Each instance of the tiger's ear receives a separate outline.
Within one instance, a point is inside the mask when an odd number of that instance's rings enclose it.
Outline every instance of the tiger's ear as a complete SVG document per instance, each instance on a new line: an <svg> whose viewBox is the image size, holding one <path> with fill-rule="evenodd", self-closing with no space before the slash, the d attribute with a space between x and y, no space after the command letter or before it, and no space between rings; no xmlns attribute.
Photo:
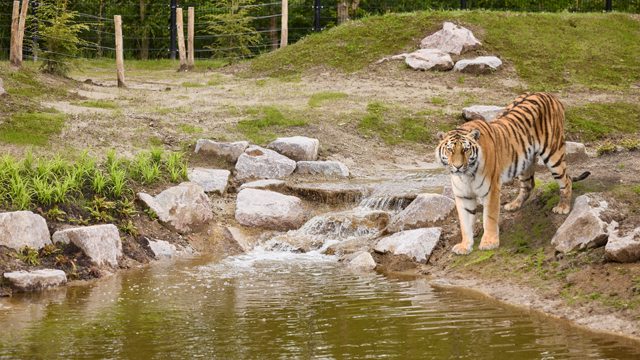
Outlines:
<svg viewBox="0 0 640 360"><path fill-rule="evenodd" d="M474 140L478 140L481 134L480 130L476 129L474 129L470 134Z"/></svg>
<svg viewBox="0 0 640 360"><path fill-rule="evenodd" d="M437 136L439 139L441 141L445 139L447 134L446 132L439 132L438 131Z"/></svg>

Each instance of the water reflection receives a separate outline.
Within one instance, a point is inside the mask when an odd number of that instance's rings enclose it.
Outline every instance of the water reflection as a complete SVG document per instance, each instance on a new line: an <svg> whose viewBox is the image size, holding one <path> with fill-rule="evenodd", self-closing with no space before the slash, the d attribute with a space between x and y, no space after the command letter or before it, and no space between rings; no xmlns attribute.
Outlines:
<svg viewBox="0 0 640 360"><path fill-rule="evenodd" d="M246 255L221 259L206 258L187 261L164 262L142 269L127 272L86 285L72 286L60 291L18 296L0 300L0 358L13 359L36 358L83 359L162 359L202 357L209 359L272 359L307 358L330 359L394 358L403 359L638 359L640 354L637 344L577 330L562 323L507 309L454 290L435 288L422 279L385 277L379 274L357 274L348 272L338 266L333 258L316 253L296 254L258 251Z"/></svg>

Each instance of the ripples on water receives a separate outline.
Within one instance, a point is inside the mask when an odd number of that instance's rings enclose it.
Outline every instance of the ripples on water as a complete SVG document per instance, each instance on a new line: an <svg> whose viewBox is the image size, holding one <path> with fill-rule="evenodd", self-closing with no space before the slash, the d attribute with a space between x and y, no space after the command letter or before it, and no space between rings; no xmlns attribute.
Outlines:
<svg viewBox="0 0 640 360"><path fill-rule="evenodd" d="M639 359L637 344L577 330L562 323L507 309L493 303L476 299L456 290L433 288L425 280L388 278L378 274L355 274L340 268L334 258L316 253L295 254L259 251L222 260L208 259L158 263L143 269L132 270L82 286L72 286L58 290L0 300L0 359L50 358L69 359L182 359L199 357L209 359L362 359L366 358L433 359Z"/></svg>

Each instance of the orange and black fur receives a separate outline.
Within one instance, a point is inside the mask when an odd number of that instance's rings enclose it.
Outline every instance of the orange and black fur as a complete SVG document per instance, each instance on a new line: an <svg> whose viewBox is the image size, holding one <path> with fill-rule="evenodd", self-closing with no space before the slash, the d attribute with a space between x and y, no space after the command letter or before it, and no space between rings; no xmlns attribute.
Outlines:
<svg viewBox="0 0 640 360"><path fill-rule="evenodd" d="M504 206L505 210L512 211L519 209L530 195L534 187L534 171L536 156L540 157L552 174L560 188L560 202L552 211L561 214L566 214L570 211L571 188L572 181L579 181L590 175L587 171L573 180L568 176L565 155L564 122L565 124L564 107L556 97L547 93L525 93L519 97L493 120L488 123L481 120L470 121L447 133L439 133L440 143L436 150L436 156L439 162L450 171L453 191L461 225L462 235L462 242L454 246L453 251L458 254L469 254L473 248L473 229L475 218L477 198L484 198L483 224L485 230L478 249L484 250L495 249L499 244L499 233L498 224L501 184L518 176L520 181L520 193L514 201Z"/></svg>

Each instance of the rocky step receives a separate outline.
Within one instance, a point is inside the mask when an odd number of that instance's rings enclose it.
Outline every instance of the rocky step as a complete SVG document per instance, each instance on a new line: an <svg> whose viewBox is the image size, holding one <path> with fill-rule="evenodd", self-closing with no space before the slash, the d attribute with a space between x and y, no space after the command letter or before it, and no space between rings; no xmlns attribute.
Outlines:
<svg viewBox="0 0 640 360"><path fill-rule="evenodd" d="M368 195L373 190L368 186L361 184L335 183L325 182L320 183L309 183L287 184L287 191L297 196L307 200L329 204L337 204L351 202L358 202Z"/></svg>
<svg viewBox="0 0 640 360"><path fill-rule="evenodd" d="M406 255L415 262L427 263L434 249L440 240L441 228L422 228L420 229L410 230L399 232L388 237L382 239L375 245L374 250L379 253L391 253L394 255Z"/></svg>
<svg viewBox="0 0 640 360"><path fill-rule="evenodd" d="M4 278L8 283L11 286L12 292L22 292L35 291L62 286L66 284L67 280L65 272L61 270L51 269L40 269L42 270L8 272L4 273Z"/></svg>

